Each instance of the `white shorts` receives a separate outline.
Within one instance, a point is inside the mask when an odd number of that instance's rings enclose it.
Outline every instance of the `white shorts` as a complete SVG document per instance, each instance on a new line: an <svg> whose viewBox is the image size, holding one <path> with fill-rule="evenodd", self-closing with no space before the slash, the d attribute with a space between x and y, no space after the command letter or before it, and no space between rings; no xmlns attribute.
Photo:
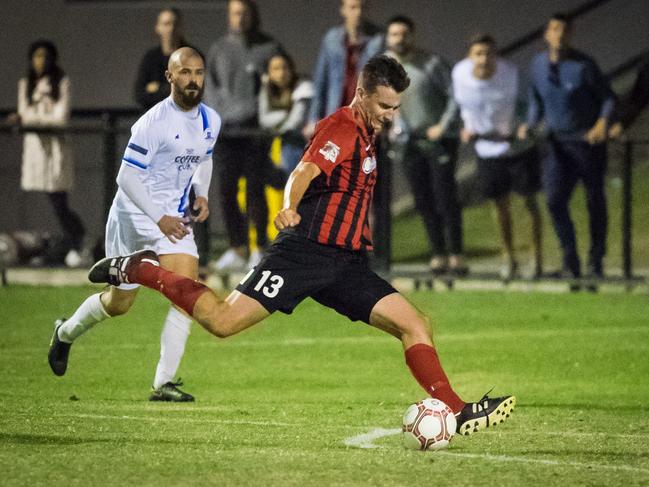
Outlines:
<svg viewBox="0 0 649 487"><path fill-rule="evenodd" d="M162 233L157 225L146 215L129 213L111 207L106 225L105 248L106 257L124 256L140 250L151 249L159 255L174 254L185 254L190 255L198 259L198 252L194 238L193 229L189 228L190 233L174 244ZM124 290L131 290L137 288L140 284L121 284L118 288Z"/></svg>

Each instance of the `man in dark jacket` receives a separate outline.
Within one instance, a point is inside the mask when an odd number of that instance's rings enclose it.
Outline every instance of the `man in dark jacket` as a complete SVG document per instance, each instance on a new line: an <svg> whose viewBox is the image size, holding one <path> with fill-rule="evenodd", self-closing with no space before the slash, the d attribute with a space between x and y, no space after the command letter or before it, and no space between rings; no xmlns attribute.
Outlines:
<svg viewBox="0 0 649 487"><path fill-rule="evenodd" d="M156 104L169 96L170 92L169 84L165 77L165 73L171 53L177 49L187 45L182 34L182 14L177 8L165 8L159 12L154 30L160 39L159 45L148 50L145 54L140 64L135 85L135 98L138 105L144 112Z"/></svg>
<svg viewBox="0 0 649 487"><path fill-rule="evenodd" d="M247 220L239 209L237 198L239 177L246 176L246 212L255 225L257 238L257 250L250 252L248 264L252 268L260 259L267 242L268 210L264 190L267 163L266 147L262 140L244 133L258 127L258 95L265 66L269 58L282 50L280 44L268 35L260 31L260 22L257 7L253 0L228 0L228 32L212 45L208 53L205 96L207 104L219 111L222 115L224 137L220 141L219 151L215 151L215 168L219 176L221 202L230 247L215 264L216 270L222 272L245 267L248 248L248 229Z"/></svg>
<svg viewBox="0 0 649 487"><path fill-rule="evenodd" d="M614 94L594 60L570 46L571 20L564 14L555 14L548 22L545 33L545 40L549 48L535 56L531 65L531 85L527 123L519 128L519 137L525 137L528 127L533 128L543 119L548 133L548 155L544 160L543 179L549 211L562 248L564 269L574 277L581 277L581 267L577 249L574 225L569 214L569 201L577 182L581 180L585 189L590 220L591 247L588 264L589 276L603 277L603 258L606 252L607 214L604 181L607 163L607 151L606 142L609 122L615 105Z"/></svg>

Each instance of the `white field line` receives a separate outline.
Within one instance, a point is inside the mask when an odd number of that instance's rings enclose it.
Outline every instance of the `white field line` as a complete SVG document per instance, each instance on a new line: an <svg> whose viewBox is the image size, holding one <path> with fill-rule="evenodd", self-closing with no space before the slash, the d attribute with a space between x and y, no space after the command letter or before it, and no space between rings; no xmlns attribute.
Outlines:
<svg viewBox="0 0 649 487"><path fill-rule="evenodd" d="M504 463L508 462L556 466L563 466L577 468L624 471L649 474L649 469L620 465L614 465L594 463L569 462L556 460L542 459L502 455L480 454L438 451L434 454L454 458L463 458L484 460L490 462L497 462ZM292 427L299 426L299 423L290 423L271 421L231 420L180 418L131 416L120 415L74 414L60 414L55 417L72 417L84 419L101 419L123 421L166 422L182 423L248 425L257 426ZM389 429L375 428L365 433L346 438L343 442L346 446L364 449L384 448L373 443L377 439L400 434L402 430L398 428ZM603 435L603 433L574 433L570 436L584 436ZM561 435L561 432L535 432L540 435ZM632 437L635 435L623 435ZM524 434L529 435L529 431Z"/></svg>
<svg viewBox="0 0 649 487"><path fill-rule="evenodd" d="M85 419L92 419L124 421L161 422L208 424L223 424L261 426L288 427L294 427L298 425L290 423L271 421L239 420L213 419L205 418L197 419L199 418L158 417L152 416L148 417L142 416L112 415L86 414L82 413L80 414L57 414L53 416L64 418L69 417Z"/></svg>
<svg viewBox="0 0 649 487"><path fill-rule="evenodd" d="M212 347L217 346L241 348L297 347L304 346L312 346L324 344L347 345L353 345L368 343L394 342L394 340L386 335L377 335L373 336L353 337L302 337L268 340L261 338L257 340L236 339L224 341L221 346L216 340L198 342L191 345L193 347ZM499 330L488 333L441 334L441 340L446 342L461 341L470 341L501 340L505 338L542 338L578 336L583 336L583 330L574 330L558 329L556 330ZM139 350L145 347L159 348L158 342L153 341L149 344L135 343L96 343L91 345L92 348L100 350ZM588 335L626 334L649 331L645 325L635 327L606 327L588 329ZM28 346L24 347L10 347L11 352L43 352L43 347Z"/></svg>
<svg viewBox="0 0 649 487"><path fill-rule="evenodd" d="M65 413L51 415L56 418L69 418L90 419L120 421L135 421L159 423L163 423L167 422L172 423L197 424L206 424L240 425L270 427L294 428L301 427L307 427L309 423L268 421L256 420L248 420L238 419L234 420L207 418L195 418L177 415L169 416L146 416L114 415L83 413ZM336 424L327 425L327 429L346 430L354 429L358 430L358 426L351 426Z"/></svg>
<svg viewBox="0 0 649 487"><path fill-rule="evenodd" d="M207 418L195 418L177 415L161 416L134 416L117 414L113 415L86 413L64 413L52 415L56 417L71 417L83 419L99 419L152 422L178 422L192 424L222 424L287 427L300 427L307 426L307 423L297 421L292 423L288 422L249 420L234 420ZM514 431L500 430L496 433L502 435L519 436L558 436L589 439L594 438L623 439L636 439L649 438L649 434L645 433L631 434L595 432L528 431ZM344 439L345 445L361 448L378 448L372 441L388 436L393 436L402 432L401 428L387 428L376 427L367 432ZM358 430L364 427L349 425L333 424L327 425L327 429L350 430ZM223 412L223 408L217 408L203 407L199 408L184 409L185 413L199 411L206 411ZM178 412L182 409L173 409L166 412ZM138 409L144 413L151 410L147 409ZM156 413L163 409L155 409Z"/></svg>
<svg viewBox="0 0 649 487"><path fill-rule="evenodd" d="M649 469L642 468L625 465L616 465L596 463L591 463L575 462L533 458L515 456L483 454L461 453L456 453L449 451L437 451L435 455L441 455L452 458L478 459L490 462L498 462L505 463L509 462L520 463L544 465L571 467L581 469L604 470L625 471L629 472L649 474Z"/></svg>
<svg viewBox="0 0 649 487"><path fill-rule="evenodd" d="M389 436L393 436L401 433L403 431L399 428L392 429L376 428L366 433L361 434L351 437L345 439L343 443L347 446L365 449L383 448L374 444L374 440Z"/></svg>
<svg viewBox="0 0 649 487"><path fill-rule="evenodd" d="M509 462L531 464L569 467L583 469L626 471L637 473L645 473L649 474L649 469L627 466L629 465L615 465L596 463L591 463L573 462L517 456L482 454L464 453L448 451L438 451L433 454L437 456L441 455L451 458L459 458L483 460L489 462L494 462L505 463ZM401 429L392 429L374 428L368 432L344 439L344 444L351 447L366 449L379 448L384 448L373 443L376 440L385 437L397 435L401 433Z"/></svg>

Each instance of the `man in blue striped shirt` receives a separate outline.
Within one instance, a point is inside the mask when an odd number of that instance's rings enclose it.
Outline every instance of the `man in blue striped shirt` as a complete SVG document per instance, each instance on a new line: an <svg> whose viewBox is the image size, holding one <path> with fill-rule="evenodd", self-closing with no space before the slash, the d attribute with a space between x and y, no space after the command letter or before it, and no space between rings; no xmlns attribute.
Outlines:
<svg viewBox="0 0 649 487"><path fill-rule="evenodd" d="M562 14L554 14L548 22L544 36L548 49L536 55L531 62L531 82L527 123L519 128L519 137L525 138L529 129L533 128L543 121L548 135L548 154L544 162L543 179L549 211L562 248L564 269L574 277L581 277L580 259L577 253L574 226L569 214L569 201L577 182L581 180L585 188L590 221L591 245L589 259L589 274L594 277L603 277L602 261L606 251L607 213L604 183L607 161L606 140L609 120L614 108L614 95L606 79L592 59L571 47L570 40L572 29L570 18Z"/></svg>

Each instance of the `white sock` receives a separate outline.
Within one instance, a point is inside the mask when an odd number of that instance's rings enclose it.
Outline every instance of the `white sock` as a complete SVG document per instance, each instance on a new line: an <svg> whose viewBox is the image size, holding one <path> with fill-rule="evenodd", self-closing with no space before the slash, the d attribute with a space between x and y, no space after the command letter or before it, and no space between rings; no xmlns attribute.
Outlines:
<svg viewBox="0 0 649 487"><path fill-rule="evenodd" d="M61 341L67 343L71 343L77 338L86 332L96 324L110 317L110 316L105 310L100 299L101 293L97 293L87 298L78 308L75 312L58 330L58 336Z"/></svg>
<svg viewBox="0 0 649 487"><path fill-rule="evenodd" d="M179 367L190 331L190 327L192 319L173 307L171 307L165 321L164 327L161 336L161 346L160 359L158 363L153 385L154 389L157 389L174 378Z"/></svg>

